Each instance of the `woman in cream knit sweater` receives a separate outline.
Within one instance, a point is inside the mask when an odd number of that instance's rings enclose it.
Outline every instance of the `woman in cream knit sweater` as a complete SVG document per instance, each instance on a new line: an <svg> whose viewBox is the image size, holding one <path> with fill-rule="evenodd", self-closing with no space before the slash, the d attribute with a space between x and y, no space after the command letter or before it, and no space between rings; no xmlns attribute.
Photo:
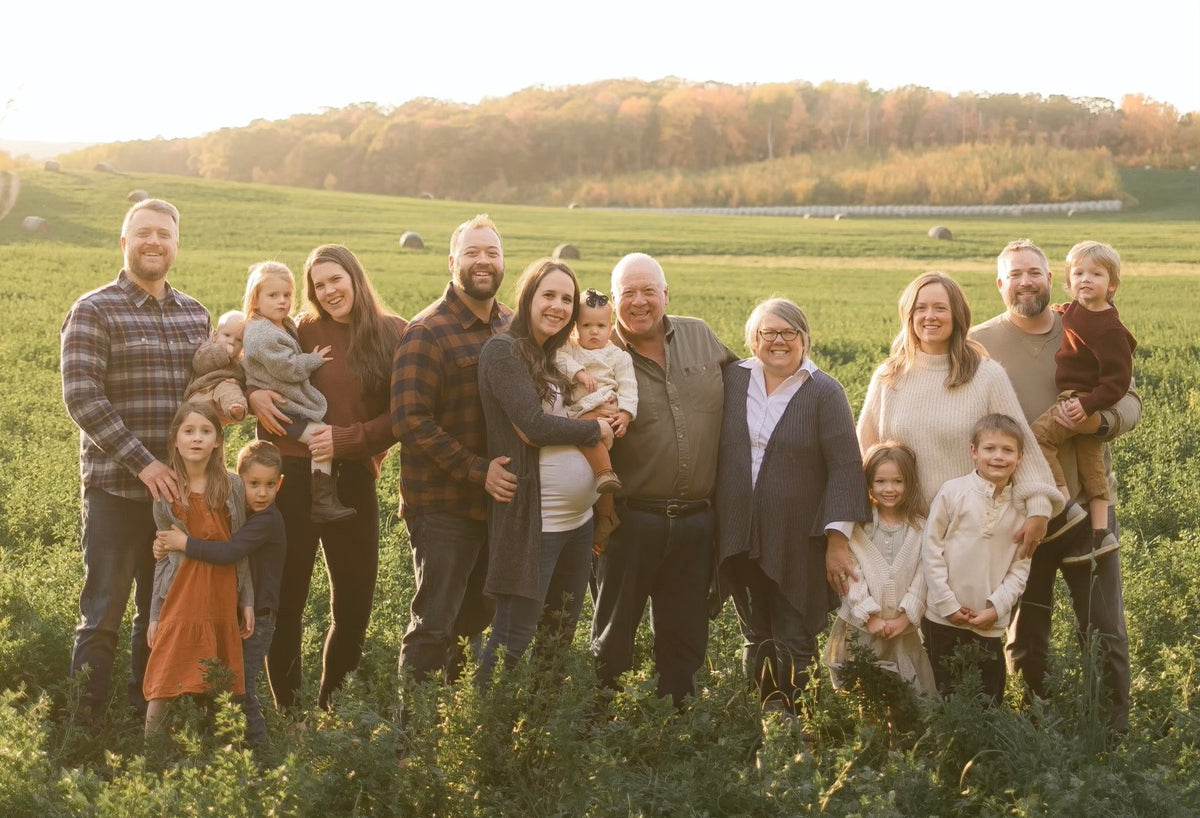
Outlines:
<svg viewBox="0 0 1200 818"><path fill-rule="evenodd" d="M966 338L971 324L970 308L958 283L942 273L930 272L917 277L903 292L898 303L902 327L892 345L891 355L873 374L857 426L860 447L864 452L877 442L891 439L906 444L916 453L920 483L928 504L947 480L968 474L973 468L969 450L972 427L979 418L990 413L1003 413L1019 422L1025 439L1025 454L1014 476L1015 500L1029 518L1020 533L1023 539L1020 557L1029 556L1045 532L1046 521L1062 509L1062 496L1049 488L1054 482L1003 367L985 357L980 347ZM837 577L842 566L832 564L841 554L830 556L830 576Z"/></svg>

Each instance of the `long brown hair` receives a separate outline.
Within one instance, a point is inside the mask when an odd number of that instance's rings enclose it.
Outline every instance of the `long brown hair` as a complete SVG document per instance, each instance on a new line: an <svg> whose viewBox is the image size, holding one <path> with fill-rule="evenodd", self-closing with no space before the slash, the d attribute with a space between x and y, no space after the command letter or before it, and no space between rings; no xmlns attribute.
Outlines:
<svg viewBox="0 0 1200 818"><path fill-rule="evenodd" d="M372 392L387 388L390 383L393 359L400 333L394 314L382 300L372 286L358 257L344 245L326 244L312 249L304 264L305 288L305 311L324 319L332 319L317 298L311 271L315 265L328 262L340 266L350 278L354 296L349 318L350 338L346 354L347 369L361 382L364 391Z"/></svg>
<svg viewBox="0 0 1200 818"><path fill-rule="evenodd" d="M563 263L547 257L533 262L526 268L517 284L517 305L507 332L515 339L515 345L526 365L535 384L539 398L544 403L551 403L556 389L566 403L570 402L571 393L570 382L554 365L555 353L567 340L578 318L580 298L580 291L577 278L572 270ZM570 319L563 328L547 339L544 344L538 345L533 338L530 321L530 313L535 294L543 279L552 272L562 272L569 276L573 284L574 294Z"/></svg>
<svg viewBox="0 0 1200 818"><path fill-rule="evenodd" d="M913 366L920 345L912 330L912 319L920 289L931 284L940 284L945 288L950 305L952 323L949 351L950 368L945 383L948 389L971 382L984 355L980 346L967 338L971 324L971 311L963 290L951 277L939 272L927 272L914 279L901 294L898 305L901 328L891 346L891 354L884 363L882 377L884 383L892 385Z"/></svg>
<svg viewBox="0 0 1200 818"><path fill-rule="evenodd" d="M214 511L223 510L232 492L232 483L226 468L224 458L224 436L222 427L215 411L209 403L185 401L180 406L171 422L168 438L169 444L167 464L174 472L181 493L182 501L186 506L187 490L190 480L185 464L178 451L177 435L188 415L198 414L214 426L217 445L205 466L206 485L204 500L206 507Z"/></svg>

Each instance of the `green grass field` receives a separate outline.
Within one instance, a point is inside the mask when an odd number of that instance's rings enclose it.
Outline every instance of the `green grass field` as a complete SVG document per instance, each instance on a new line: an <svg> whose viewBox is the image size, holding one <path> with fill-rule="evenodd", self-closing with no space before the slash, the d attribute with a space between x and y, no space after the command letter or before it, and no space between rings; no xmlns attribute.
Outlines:
<svg viewBox="0 0 1200 818"><path fill-rule="evenodd" d="M1200 173L1127 171L1122 181L1140 206L1122 215L943 221L957 238L949 243L926 238L930 221L708 217L498 206L327 193L159 176L37 171L24 174L21 200L0 226L0 304L9 325L0 336L0 797L2 815L360 815L1014 815L1192 815L1200 813L1200 712L1193 703L1200 676L1200 564L1200 391L1196 376L1200 355ZM248 265L272 257L298 269L313 245L342 241L360 254L378 290L394 309L407 317L439 295L446 283L446 243L454 224L489 209L504 234L508 268L505 301L525 264L569 240L583 252L575 267L585 285L606 289L612 264L627 251L644 250L662 259L670 282L671 311L702 316L737 351L745 316L761 297L781 293L804 305L813 327L815 361L845 384L855 409L897 326L895 298L917 272L942 268L963 283L979 321L1000 311L992 259L1008 239L1030 236L1056 260L1083 237L1110 241L1124 256L1121 316L1140 341L1134 368L1147 407L1143 423L1117 445L1126 601L1133 665L1133 732L1114 746L1093 728L1092 668L1074 639L1067 606L1056 609L1056 698L1035 713L1014 708L982 713L962 700L923 708L903 728L889 732L870 694L834 695L824 678L815 688L810 724L819 741L808 754L779 726L763 734L736 660L741 644L729 611L715 623L699 701L681 716L654 698L646 664L600 719L592 715L596 694L581 627L565 684L551 684L524 665L484 694L467 687L409 692L416 717L410 735L398 731L396 661L412 585L404 526L396 520L396 459L390 456L380 486L384 518L380 583L364 663L330 715L309 712L291 720L269 715L275 746L260 763L235 748L240 714L227 708L209 732L196 712L169 738L147 747L137 724L118 715L102 736L85 737L69 723L71 692L66 682L79 587L77 433L61 405L57 329L76 296L113 278L120 266L119 225L133 187L173 201L182 210L181 249L171 281L218 313L239 304ZM306 636L306 676L315 677L329 603L318 570ZM406 229L423 234L428 250L401 250L396 241ZM50 231L28 236L18 226L27 214L46 217ZM230 450L252 431L234 429ZM124 685L120 660L113 690Z"/></svg>

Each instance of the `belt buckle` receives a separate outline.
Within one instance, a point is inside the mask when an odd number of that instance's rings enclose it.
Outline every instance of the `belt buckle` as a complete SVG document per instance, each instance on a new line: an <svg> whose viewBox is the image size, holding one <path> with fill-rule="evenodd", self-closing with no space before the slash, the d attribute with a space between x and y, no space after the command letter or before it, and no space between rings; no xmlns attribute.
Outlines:
<svg viewBox="0 0 1200 818"><path fill-rule="evenodd" d="M664 512L665 516L673 519L679 517L683 508L683 504L675 500L671 500L666 505Z"/></svg>

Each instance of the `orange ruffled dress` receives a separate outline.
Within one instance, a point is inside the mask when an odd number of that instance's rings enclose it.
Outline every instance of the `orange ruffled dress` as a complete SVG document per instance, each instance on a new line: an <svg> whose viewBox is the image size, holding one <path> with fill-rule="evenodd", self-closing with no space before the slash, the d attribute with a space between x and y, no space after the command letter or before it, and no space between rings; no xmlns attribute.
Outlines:
<svg viewBox="0 0 1200 818"><path fill-rule="evenodd" d="M237 618L237 577L235 565L220 566L183 558L162 606L155 643L148 661L142 690L147 700L175 698L183 694L201 694L211 692L204 680L203 660L215 658L234 672L233 694L244 694L242 647ZM187 526L191 536L214 541L227 541L231 538L227 511L214 512L205 506L203 494L191 493L186 510L177 505L173 509Z"/></svg>

